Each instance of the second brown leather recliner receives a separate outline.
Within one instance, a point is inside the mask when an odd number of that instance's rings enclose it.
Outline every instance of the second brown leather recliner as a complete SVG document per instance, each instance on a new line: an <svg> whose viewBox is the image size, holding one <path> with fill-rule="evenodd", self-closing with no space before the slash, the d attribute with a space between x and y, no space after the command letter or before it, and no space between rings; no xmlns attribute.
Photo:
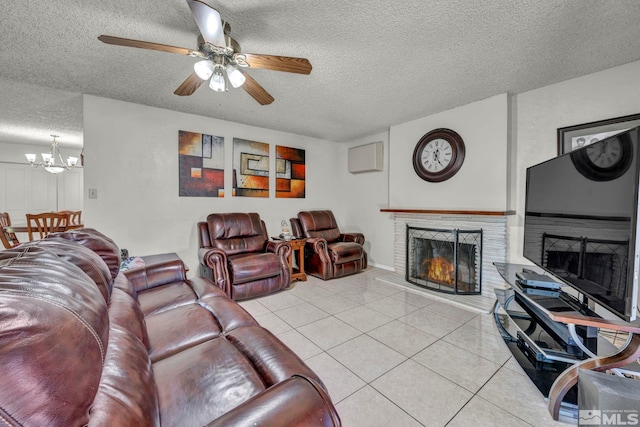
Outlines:
<svg viewBox="0 0 640 427"><path fill-rule="evenodd" d="M295 237L303 237L307 239L305 247L305 268L307 273L325 280L341 277L360 272L367 268L367 254L363 247L365 240L363 233L342 233L339 229L332 211L328 210L318 210L314 211L300 211L297 218L291 218L292 231Z"/></svg>

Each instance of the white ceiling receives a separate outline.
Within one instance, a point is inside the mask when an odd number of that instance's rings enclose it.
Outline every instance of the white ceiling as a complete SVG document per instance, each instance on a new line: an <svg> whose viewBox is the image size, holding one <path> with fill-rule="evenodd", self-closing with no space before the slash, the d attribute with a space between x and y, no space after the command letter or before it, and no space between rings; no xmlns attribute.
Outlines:
<svg viewBox="0 0 640 427"><path fill-rule="evenodd" d="M196 49L197 28L185 0L111 0L19 1L3 1L0 24L0 142L49 142L51 133L61 134L61 146L82 144L82 94L89 94L342 142L384 131L391 126L505 92L519 93L640 59L640 0L405 0L401 3L377 0L213 0L209 1L232 26L232 34L244 52L306 57L314 67L309 76L256 69L247 71L276 99L272 105L261 106L242 89L233 89L226 93L214 93L204 85L191 97L179 97L172 93L191 72L195 59L182 55L102 44L96 37L103 34Z"/></svg>

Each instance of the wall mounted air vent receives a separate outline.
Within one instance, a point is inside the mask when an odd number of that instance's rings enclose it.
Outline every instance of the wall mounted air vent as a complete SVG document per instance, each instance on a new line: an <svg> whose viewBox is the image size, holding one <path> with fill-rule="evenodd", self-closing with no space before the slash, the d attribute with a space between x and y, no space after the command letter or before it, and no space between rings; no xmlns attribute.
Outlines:
<svg viewBox="0 0 640 427"><path fill-rule="evenodd" d="M349 149L348 156L348 171L351 173L358 173L374 171L381 171L383 168L383 142L377 142L351 148Z"/></svg>

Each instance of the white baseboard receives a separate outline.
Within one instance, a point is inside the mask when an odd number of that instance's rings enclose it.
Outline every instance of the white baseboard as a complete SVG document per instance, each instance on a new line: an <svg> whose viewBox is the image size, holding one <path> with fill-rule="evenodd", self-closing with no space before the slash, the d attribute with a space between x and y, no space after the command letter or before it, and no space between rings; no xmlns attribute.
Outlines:
<svg viewBox="0 0 640 427"><path fill-rule="evenodd" d="M371 263L371 262L367 264L369 265L378 268L390 271L395 272L395 268L387 265L375 263Z"/></svg>

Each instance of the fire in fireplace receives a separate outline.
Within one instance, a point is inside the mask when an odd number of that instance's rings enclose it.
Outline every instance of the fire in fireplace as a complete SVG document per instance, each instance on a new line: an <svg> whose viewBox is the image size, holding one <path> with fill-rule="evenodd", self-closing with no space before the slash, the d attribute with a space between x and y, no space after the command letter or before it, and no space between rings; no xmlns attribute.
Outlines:
<svg viewBox="0 0 640 427"><path fill-rule="evenodd" d="M482 255L482 230L447 230L420 228L407 226L407 257L406 280L416 285L443 292L465 294L477 294L481 293Z"/></svg>
<svg viewBox="0 0 640 427"><path fill-rule="evenodd" d="M455 282L455 265L446 258L444 257L434 257L436 258L426 259L423 262L423 270L427 270L427 274L422 274L421 277L438 283L442 283L452 287Z"/></svg>

